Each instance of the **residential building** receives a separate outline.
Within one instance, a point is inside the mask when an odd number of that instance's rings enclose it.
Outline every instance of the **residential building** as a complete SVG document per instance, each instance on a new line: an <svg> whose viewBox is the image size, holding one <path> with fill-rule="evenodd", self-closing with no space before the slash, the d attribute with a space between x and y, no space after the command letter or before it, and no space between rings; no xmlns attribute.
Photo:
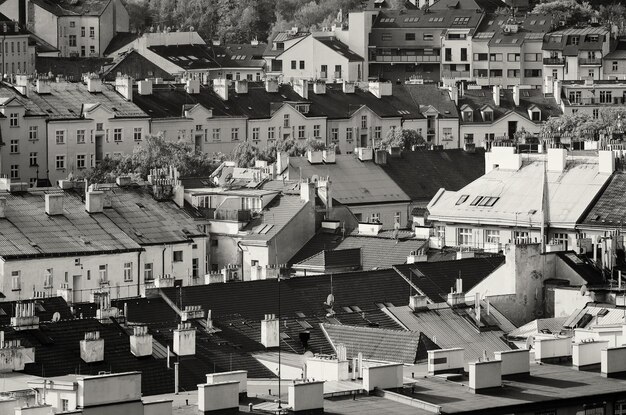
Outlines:
<svg viewBox="0 0 626 415"><path fill-rule="evenodd" d="M114 59L110 59L100 67L98 71L91 71L98 73L103 80L110 82L114 82L118 73L126 74L137 80L153 79L173 81L174 77L151 61L139 53L135 50L131 50L120 54Z"/></svg>
<svg viewBox="0 0 626 415"><path fill-rule="evenodd" d="M542 91L525 86L516 85L511 89L501 89L497 85L492 88L470 89L463 91L463 95L459 99L459 110L461 114L460 134L463 138L463 143L488 148L492 145L494 141L513 140L517 137L517 132L524 132L533 138L529 139L539 141L539 135L542 126L549 118L561 116L562 112L555 98L544 95Z"/></svg>
<svg viewBox="0 0 626 415"><path fill-rule="evenodd" d="M599 119L602 111L606 109L622 109L626 101L626 82L617 80L607 81L596 81L588 79L583 81L555 81L553 85L553 93L558 105L561 107L563 114L570 115L579 113L588 115L595 119Z"/></svg>
<svg viewBox="0 0 626 415"><path fill-rule="evenodd" d="M73 82L81 82L86 74L99 74L104 67L112 63L112 58L80 57L71 57L43 56L38 53L36 63L36 69L38 74L57 76L62 76L65 80ZM109 80L114 81L116 76Z"/></svg>
<svg viewBox="0 0 626 415"><path fill-rule="evenodd" d="M296 26L290 30L276 32L268 43L263 54L263 58L265 59L268 72L282 72L282 61L273 62L275 58L299 42L304 38L310 36L310 32L299 30Z"/></svg>
<svg viewBox="0 0 626 415"><path fill-rule="evenodd" d="M543 61L544 65L543 74L544 84L556 80L579 80L588 79L599 80L604 79L603 58L609 54L611 39L610 32L604 27L589 27L579 29L575 28L560 30L546 34L543 39Z"/></svg>
<svg viewBox="0 0 626 415"><path fill-rule="evenodd" d="M129 32L129 15L123 2L119 0L110 1L104 0L91 1L87 4L66 0L45 1L41 0L9 0L0 5L0 12L23 25L37 36L60 51L60 55L64 57L72 56L95 57L103 56L105 50L117 32Z"/></svg>
<svg viewBox="0 0 626 415"><path fill-rule="evenodd" d="M3 45L0 49L0 53L2 56L2 62L0 72L6 76L13 76L21 74L33 74L35 71L35 59L36 51L35 43L31 37L31 33L26 29L24 24L21 24L0 13L0 32L3 38ZM0 5L0 10L2 9L2 5Z"/></svg>
<svg viewBox="0 0 626 415"><path fill-rule="evenodd" d="M363 58L349 49L349 47L335 37L332 32L321 32L298 37L297 41L279 54L270 49L270 53L266 59L270 61L271 66L267 70L268 75L278 77L286 81L292 81L296 79L321 80L332 82L339 82L344 81L353 82L363 80L363 68L364 62ZM282 36L279 32L276 36Z"/></svg>
<svg viewBox="0 0 626 415"><path fill-rule="evenodd" d="M20 85L27 83L24 75L18 75L16 84L17 90L6 84L0 85L0 112L2 116L0 120L0 128L3 132L2 138L4 146L0 148L1 166L1 173L16 183L24 183L29 187L40 185L48 186L47 127L46 122L47 114L43 111L27 96L19 93Z"/></svg>
<svg viewBox="0 0 626 415"><path fill-rule="evenodd" d="M603 57L603 69L604 75L603 79L611 80L615 80L619 79L624 80L626 79L626 38L621 38L617 40L617 44L613 50Z"/></svg>

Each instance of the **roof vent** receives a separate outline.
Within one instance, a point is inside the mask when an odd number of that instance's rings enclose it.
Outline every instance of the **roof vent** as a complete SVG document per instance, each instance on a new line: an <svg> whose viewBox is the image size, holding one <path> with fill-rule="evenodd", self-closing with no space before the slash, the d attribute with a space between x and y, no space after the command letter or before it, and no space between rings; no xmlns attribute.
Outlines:
<svg viewBox="0 0 626 415"><path fill-rule="evenodd" d="M61 215L63 214L63 208L64 200L63 202L64 195L61 193L49 193L45 195L45 210L46 214L50 216Z"/></svg>

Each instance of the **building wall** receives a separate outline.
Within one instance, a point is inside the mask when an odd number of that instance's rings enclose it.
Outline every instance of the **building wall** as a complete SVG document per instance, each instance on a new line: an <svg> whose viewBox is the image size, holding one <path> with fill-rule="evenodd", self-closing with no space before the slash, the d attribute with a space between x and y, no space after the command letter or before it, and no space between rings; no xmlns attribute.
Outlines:
<svg viewBox="0 0 626 415"><path fill-rule="evenodd" d="M208 250L209 254L209 271L217 271L221 270L226 266L230 264L242 265L242 254L237 244L239 240L235 235L227 235L211 234L211 239Z"/></svg>
<svg viewBox="0 0 626 415"><path fill-rule="evenodd" d="M128 75L137 80L148 78L162 78L166 79L171 78L170 74L138 53L132 52L122 62L117 65L115 69L107 74L104 78L105 81L114 82L118 72Z"/></svg>
<svg viewBox="0 0 626 415"><path fill-rule="evenodd" d="M380 221L383 225L383 229L393 229L398 213L400 226L405 226L408 224L410 216L409 208L410 202L406 202L404 203L373 204L360 206L348 206L350 209L360 222L365 222L373 220L373 215L379 215Z"/></svg>
<svg viewBox="0 0 626 415"><path fill-rule="evenodd" d="M478 147L485 147L487 139L485 137L486 134L493 134L498 137L508 136L509 132L508 128L508 124L511 120L517 122L517 132L523 128L528 132L532 134L539 134L541 128L541 124L537 124L522 116L517 113L509 113L509 114L493 123L489 124L479 123L464 123L460 125L460 137L463 142L466 138L466 134L473 134L473 142Z"/></svg>
<svg viewBox="0 0 626 415"><path fill-rule="evenodd" d="M193 259L198 259L198 267L197 278L203 278L206 268L207 237L201 238L194 238L192 242L187 242L150 246L144 246L145 251L141 256L141 271L140 276L142 285L146 280L146 264L152 264L152 273L153 279L161 275L168 274L177 279L182 280L183 285L193 285L197 282L193 278ZM182 251L182 261L174 262L174 252Z"/></svg>
<svg viewBox="0 0 626 415"><path fill-rule="evenodd" d="M392 127L401 128L402 124L401 117L393 118L382 118L366 107L361 107L348 119L328 119L327 124L326 144L334 144L338 147L341 154L349 154L353 152L355 147L370 146L386 137ZM367 126L364 130L361 125L363 116L367 117ZM333 132L336 127L338 135L338 140L333 140ZM352 128L352 140L348 140L348 129ZM379 130L380 137L376 137ZM421 132L425 135L425 130Z"/></svg>
<svg viewBox="0 0 626 415"><path fill-rule="evenodd" d="M129 32L130 30L129 14L124 4L121 0L114 0L115 22L114 26L116 32ZM109 45L105 45L105 47Z"/></svg>
<svg viewBox="0 0 626 415"><path fill-rule="evenodd" d="M0 71L7 74L32 74L35 70L35 46L29 45L29 35L18 34L4 37L3 41L5 45L1 48L2 54L0 62ZM5 67L1 67L3 63Z"/></svg>
<svg viewBox="0 0 626 415"><path fill-rule="evenodd" d="M305 136L301 139L316 138L322 139L327 135L326 126L326 117L306 117L290 105L285 104L269 118L261 119L251 119L248 121L247 134L246 140L259 147L267 147L270 143L270 139L268 139L268 127L274 127L275 136L274 140L289 139L299 140L298 131L299 126L305 126ZM288 128L283 127L285 114L289 115L290 125ZM253 136L254 128L259 128L259 139L255 140ZM314 136L314 126L319 124L319 136Z"/></svg>
<svg viewBox="0 0 626 415"><path fill-rule="evenodd" d="M603 61L603 79L617 79L626 80L626 59L615 59L605 58Z"/></svg>
<svg viewBox="0 0 626 415"><path fill-rule="evenodd" d="M32 6L32 16L28 15L28 23L27 25L28 29L32 31L51 45L57 47L59 40L59 25L57 16L45 10L31 2L28 3L29 11Z"/></svg>
<svg viewBox="0 0 626 415"><path fill-rule="evenodd" d="M68 56L100 56L102 49L101 45L100 20L95 16L63 16L58 18L58 41L52 45L57 47L61 52L61 56L67 57ZM91 38L91 28L93 28L94 36ZM111 7L110 5L104 13L106 14ZM72 43L73 36L75 36L76 42ZM84 28L84 36L81 29ZM84 54L81 52L84 46Z"/></svg>

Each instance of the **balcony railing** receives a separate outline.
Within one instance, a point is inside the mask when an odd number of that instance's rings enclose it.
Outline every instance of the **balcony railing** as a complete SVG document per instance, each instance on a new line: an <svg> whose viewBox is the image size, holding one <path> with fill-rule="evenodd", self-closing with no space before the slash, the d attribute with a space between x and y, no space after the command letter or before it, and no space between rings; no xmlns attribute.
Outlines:
<svg viewBox="0 0 626 415"><path fill-rule="evenodd" d="M250 210L240 209L234 210L230 210L207 208L198 208L198 211L207 219L211 220L230 221L243 223L244 222L248 222L252 219L252 214Z"/></svg>
<svg viewBox="0 0 626 415"><path fill-rule="evenodd" d="M374 58L376 62L404 63L430 63L428 62L436 63L440 62L440 56L436 55L378 55Z"/></svg>
<svg viewBox="0 0 626 415"><path fill-rule="evenodd" d="M602 59L600 58L579 58L578 61L580 66L601 66L602 64Z"/></svg>
<svg viewBox="0 0 626 415"><path fill-rule="evenodd" d="M570 105L621 105L626 104L626 99L623 97L612 97L612 100L602 100L602 101L598 98L580 98L576 100L565 100Z"/></svg>
<svg viewBox="0 0 626 415"><path fill-rule="evenodd" d="M546 65L564 65L565 63L565 59L563 58L543 58L543 64Z"/></svg>
<svg viewBox="0 0 626 415"><path fill-rule="evenodd" d="M442 78L469 78L470 76L470 71L446 71L442 72Z"/></svg>

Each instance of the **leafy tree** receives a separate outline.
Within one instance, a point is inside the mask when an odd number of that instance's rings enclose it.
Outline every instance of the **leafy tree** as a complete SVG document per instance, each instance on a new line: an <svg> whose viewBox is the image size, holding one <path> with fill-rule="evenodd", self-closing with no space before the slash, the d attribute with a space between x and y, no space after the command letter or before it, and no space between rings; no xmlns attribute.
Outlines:
<svg viewBox="0 0 626 415"><path fill-rule="evenodd" d="M579 3L575 0L555 0L537 4L533 10L533 13L553 16L557 22L565 21L565 25L573 25L580 22L589 22L597 13L588 2Z"/></svg>
<svg viewBox="0 0 626 415"><path fill-rule="evenodd" d="M389 130L386 136L380 143L380 147L384 149L388 149L392 147L399 147L403 150L407 149L411 149L413 145L421 145L425 143L424 139L416 130L410 129L399 129L398 128Z"/></svg>
<svg viewBox="0 0 626 415"><path fill-rule="evenodd" d="M616 27L619 33L622 34L626 33L626 6L620 3L611 3L613 4L600 5L598 11L598 15L600 22L604 25L610 30Z"/></svg>
<svg viewBox="0 0 626 415"><path fill-rule="evenodd" d="M618 108L606 109L601 110L597 119L585 113L579 113L571 115L565 115L549 118L542 127L542 134L551 135L563 135L575 138L590 139L594 139L608 128L615 130L619 128L624 128L624 121L626 121L626 109Z"/></svg>

